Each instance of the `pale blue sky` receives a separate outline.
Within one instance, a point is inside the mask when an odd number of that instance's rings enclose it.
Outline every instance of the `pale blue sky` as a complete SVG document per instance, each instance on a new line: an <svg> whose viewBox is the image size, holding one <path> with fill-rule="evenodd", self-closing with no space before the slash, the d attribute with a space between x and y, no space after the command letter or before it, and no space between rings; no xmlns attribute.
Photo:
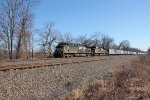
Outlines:
<svg viewBox="0 0 150 100"><path fill-rule="evenodd" d="M70 32L74 34L74 36L78 36L80 34L91 34L95 32L101 32L106 33L110 36L114 38L116 44L117 42L117 44L122 40L129 40L131 44L132 48L133 47L139 48L143 50L147 50L148 47L150 47L150 0L41 0L41 2L39 6L34 10L35 12L35 27L37 28L41 28L46 21L52 21L56 22L56 27L62 32Z"/></svg>

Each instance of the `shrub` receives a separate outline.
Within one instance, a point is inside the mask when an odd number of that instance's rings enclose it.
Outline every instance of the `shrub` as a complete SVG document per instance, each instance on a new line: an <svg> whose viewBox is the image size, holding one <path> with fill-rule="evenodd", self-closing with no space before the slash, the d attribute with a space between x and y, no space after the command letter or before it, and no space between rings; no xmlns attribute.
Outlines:
<svg viewBox="0 0 150 100"><path fill-rule="evenodd" d="M144 56L141 56L137 58L132 61L132 66L127 68L124 66L117 67L116 71L113 72L111 77L110 78L106 78L95 82L94 84L90 84L87 86L83 88L77 89L76 93L75 90L64 97L65 98L69 98L68 100L107 100L136 100L140 99L149 100L150 98L150 63L149 65L150 60L150 56L148 55ZM79 94L81 95L76 95Z"/></svg>

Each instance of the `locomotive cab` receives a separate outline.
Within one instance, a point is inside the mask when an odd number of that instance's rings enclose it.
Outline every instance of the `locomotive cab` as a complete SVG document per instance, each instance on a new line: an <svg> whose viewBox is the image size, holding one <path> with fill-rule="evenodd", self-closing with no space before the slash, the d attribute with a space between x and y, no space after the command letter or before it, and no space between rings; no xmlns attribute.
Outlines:
<svg viewBox="0 0 150 100"><path fill-rule="evenodd" d="M63 57L63 53L64 43L60 43L56 46L55 50L54 55L55 58L59 57Z"/></svg>

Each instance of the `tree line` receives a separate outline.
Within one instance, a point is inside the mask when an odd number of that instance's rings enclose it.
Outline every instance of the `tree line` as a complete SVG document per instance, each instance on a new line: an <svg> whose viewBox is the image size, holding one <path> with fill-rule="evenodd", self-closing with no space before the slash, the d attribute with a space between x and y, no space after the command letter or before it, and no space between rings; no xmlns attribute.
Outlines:
<svg viewBox="0 0 150 100"><path fill-rule="evenodd" d="M20 58L24 58L28 59L29 55L30 41L32 37L31 37L32 32L31 32L33 21L34 16L33 15L32 9L37 5L39 1L37 0L1 0L0 3L0 44L1 48L4 52L4 55L11 60L14 58L18 59Z"/></svg>
<svg viewBox="0 0 150 100"><path fill-rule="evenodd" d="M57 30L55 26L56 24L53 22L49 22L45 24L44 23L44 28L40 29L33 29L34 15L33 8L34 8L38 5L40 1L38 0L1 0L0 3L0 55L1 59L11 59L9 60L16 59L28 59L36 57L36 55L41 57L42 54L42 58L51 57L55 48L55 47L59 42L74 43L80 44L88 46L97 46L106 49L106 50L110 48L114 49L118 49L136 51L142 51L138 49L130 47L130 43L128 40L124 40L118 44L118 45L114 43L114 39L105 34L99 33L101 32L96 32L91 35L84 34L80 35L77 37L73 37L73 33L67 32L63 34ZM35 48L35 45L39 47L39 49Z"/></svg>
<svg viewBox="0 0 150 100"><path fill-rule="evenodd" d="M42 51L45 56L43 57L48 57L52 56L53 52L53 51L58 43L61 42L67 43L71 43L80 44L86 46L96 46L100 48L102 48L106 50L111 49L115 49L131 51L138 52L144 52L140 50L141 49L131 47L130 44L131 43L127 40L124 40L122 41L118 44L115 43L113 38L104 33L98 32L96 32L90 35L84 34L82 34L76 37L74 37L72 33L68 32L67 32L63 34L57 30L56 31L55 24L54 22L50 22L46 24L45 25L45 29L44 27L43 31L38 32L40 33L39 36L41 37L39 42L41 43L40 51Z"/></svg>

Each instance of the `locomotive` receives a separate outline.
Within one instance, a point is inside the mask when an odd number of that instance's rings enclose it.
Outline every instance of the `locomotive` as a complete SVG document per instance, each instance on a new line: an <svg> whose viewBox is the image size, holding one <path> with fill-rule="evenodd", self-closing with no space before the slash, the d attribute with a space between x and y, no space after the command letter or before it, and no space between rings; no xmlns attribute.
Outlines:
<svg viewBox="0 0 150 100"><path fill-rule="evenodd" d="M63 57L63 58L66 57L77 57L82 56L80 57L86 56L84 57L96 56L100 56L104 55L102 56L113 55L134 55L141 54L145 54L147 53L138 52L128 51L122 50L110 49L106 50L102 48L95 46L88 46L79 44L71 43L66 43L60 42L56 47L54 54L55 59L56 58Z"/></svg>
<svg viewBox="0 0 150 100"><path fill-rule="evenodd" d="M59 43L56 47L56 49L54 53L54 57L68 57L83 56L89 56L87 57L92 56L93 56L100 55L98 56L103 55L108 55L108 51L101 48L99 48L95 46L93 46L89 47L91 46L87 46L79 44L69 43L64 43L63 42Z"/></svg>

